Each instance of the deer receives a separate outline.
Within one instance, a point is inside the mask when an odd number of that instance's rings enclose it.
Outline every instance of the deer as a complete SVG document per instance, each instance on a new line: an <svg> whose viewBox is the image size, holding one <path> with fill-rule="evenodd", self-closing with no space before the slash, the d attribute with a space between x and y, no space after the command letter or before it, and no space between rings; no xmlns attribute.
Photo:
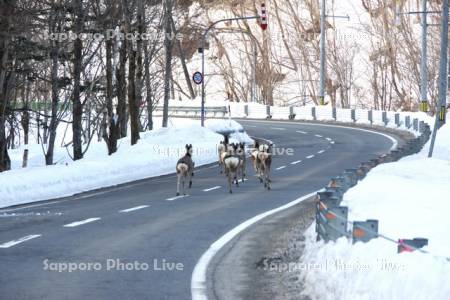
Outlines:
<svg viewBox="0 0 450 300"><path fill-rule="evenodd" d="M257 156L257 165L259 172L258 176L259 178L261 183L264 183L264 187L268 189L269 190L271 190L271 185L270 172L272 160L272 143L271 145L263 144L264 145L260 145L259 150Z"/></svg>
<svg viewBox="0 0 450 300"><path fill-rule="evenodd" d="M239 172L241 176L242 182L244 182L246 175L246 158L245 143L239 143L238 146L237 155L238 155L240 159Z"/></svg>
<svg viewBox="0 0 450 300"><path fill-rule="evenodd" d="M241 163L241 159L240 158L237 154L238 149L238 145L234 144L232 144L227 150L226 154L223 161L224 161L225 173L228 179L228 181L229 193L233 193L232 188L232 184L236 182L236 186L240 186L239 185L237 178L238 171Z"/></svg>
<svg viewBox="0 0 450 300"><path fill-rule="evenodd" d="M229 146L229 141L227 136L226 135L223 142L222 140L218 146L218 162L220 173L221 175L223 172L224 166L223 159L226 154L228 146Z"/></svg>
<svg viewBox="0 0 450 300"><path fill-rule="evenodd" d="M257 162L257 157L259 150L259 143L256 139L254 146L254 147L250 153L253 166L254 170L257 175L259 175L259 172Z"/></svg>
<svg viewBox="0 0 450 300"><path fill-rule="evenodd" d="M185 147L186 149L186 153L183 157L179 159L176 165L177 181L177 196L180 196L180 185L182 185L183 191L183 195L186 195L186 190L185 186L188 181L189 183L189 190L192 186L192 178L194 175L194 170L195 164L192 158L192 148L193 148L192 144L188 145L188 143Z"/></svg>

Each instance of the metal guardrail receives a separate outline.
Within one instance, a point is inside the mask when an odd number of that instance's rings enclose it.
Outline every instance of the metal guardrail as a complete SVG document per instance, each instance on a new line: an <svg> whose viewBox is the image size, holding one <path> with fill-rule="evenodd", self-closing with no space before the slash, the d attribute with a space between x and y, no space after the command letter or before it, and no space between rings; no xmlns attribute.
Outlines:
<svg viewBox="0 0 450 300"><path fill-rule="evenodd" d="M397 161L403 157L419 153L423 147L428 141L431 135L430 126L422 122L420 128L422 134L406 143L406 145L370 161L361 163L358 168L346 170L338 176L331 178L329 185L321 192L317 193L315 200L316 202L316 225L317 241L322 240L326 242L335 241L339 238L344 237L351 239L353 243L360 242L367 242L375 238L382 238L390 242L395 243L398 253L402 252L421 251L419 252L431 254L421 248L428 245L428 239L424 238L404 239L394 239L386 236L378 232L379 220L353 221L348 221L348 207L341 205L344 194L366 176L371 170L380 164ZM445 259L450 261L450 257Z"/></svg>
<svg viewBox="0 0 450 300"><path fill-rule="evenodd" d="M175 115L179 116L180 114L184 116L190 116L197 117L201 115L201 107L189 106L170 106L168 111L172 114L170 115ZM218 115L222 117L226 116L229 112L228 107L224 106L219 106L215 107L205 107L205 114L213 114L214 117L217 117ZM156 107L155 108L155 112L160 112L164 111L162 106L158 106Z"/></svg>

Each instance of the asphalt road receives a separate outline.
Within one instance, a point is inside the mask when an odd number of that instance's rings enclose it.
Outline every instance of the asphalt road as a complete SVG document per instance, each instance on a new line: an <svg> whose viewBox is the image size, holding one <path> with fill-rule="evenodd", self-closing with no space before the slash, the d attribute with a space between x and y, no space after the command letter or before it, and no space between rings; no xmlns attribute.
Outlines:
<svg viewBox="0 0 450 300"><path fill-rule="evenodd" d="M385 137L371 133L344 128L290 123L241 121L250 135L272 140L278 148L293 148L293 155L279 155L274 158L272 175L273 185L271 192L266 190L253 175L249 162L249 179L231 194L226 191L226 179L220 175L216 166L199 168L195 174L193 188L187 197L173 199L176 191L176 180L174 175L160 177L102 191L33 205L0 210L0 299L190 299L190 285L191 275L196 263L206 249L223 234L253 216L280 206L323 187L331 177L342 171L390 150L393 141ZM64 267L79 268L70 273Z"/></svg>

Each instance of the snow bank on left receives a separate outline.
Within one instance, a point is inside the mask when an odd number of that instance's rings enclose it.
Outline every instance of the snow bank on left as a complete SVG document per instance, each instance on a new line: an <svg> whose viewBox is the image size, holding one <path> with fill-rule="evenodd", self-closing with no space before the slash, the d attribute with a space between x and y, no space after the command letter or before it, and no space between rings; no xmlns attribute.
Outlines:
<svg viewBox="0 0 450 300"><path fill-rule="evenodd" d="M194 148L193 158L197 166L214 162L217 158L217 144L222 140L223 136L199 125L188 124L182 127L164 128L141 134L141 139L137 145L131 147L127 138L121 140L118 152L111 156L106 155L104 144L95 144L92 152L98 155L87 155L85 159L79 161L56 165L13 170L8 172L0 173L0 207L4 207L37 201L68 196L91 190L115 185L155 176L173 173L175 169L175 165L179 158L184 155L184 144L192 144ZM101 151L96 151L96 146L101 147Z"/></svg>

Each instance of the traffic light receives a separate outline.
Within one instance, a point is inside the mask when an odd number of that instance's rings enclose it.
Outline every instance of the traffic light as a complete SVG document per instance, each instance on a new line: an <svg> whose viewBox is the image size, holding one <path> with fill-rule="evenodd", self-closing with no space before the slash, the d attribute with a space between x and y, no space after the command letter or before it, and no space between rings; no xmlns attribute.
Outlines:
<svg viewBox="0 0 450 300"><path fill-rule="evenodd" d="M259 23L261 28L265 31L266 30L268 26L267 11L265 3L261 4L261 10Z"/></svg>

